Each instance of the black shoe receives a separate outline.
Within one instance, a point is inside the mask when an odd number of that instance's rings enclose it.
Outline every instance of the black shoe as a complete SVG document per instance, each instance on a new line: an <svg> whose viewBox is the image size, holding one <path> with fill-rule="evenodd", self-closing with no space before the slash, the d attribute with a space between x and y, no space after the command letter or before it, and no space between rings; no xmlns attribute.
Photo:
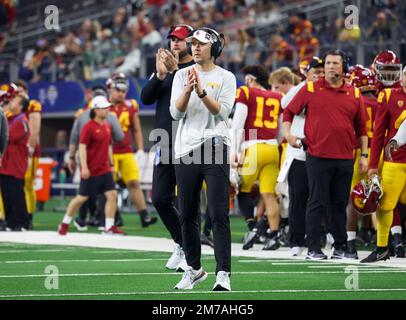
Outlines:
<svg viewBox="0 0 406 320"><path fill-rule="evenodd" d="M86 222L81 219L79 217L77 218L73 221L74 226L76 227L78 231L87 231L87 227Z"/></svg>
<svg viewBox="0 0 406 320"><path fill-rule="evenodd" d="M0 231L6 231L6 226L3 220L0 219Z"/></svg>
<svg viewBox="0 0 406 320"><path fill-rule="evenodd" d="M333 251L333 255L332 253L331 259L343 259L345 256L345 250L342 248L337 248L339 249L334 248Z"/></svg>
<svg viewBox="0 0 406 320"><path fill-rule="evenodd" d="M96 217L92 217L92 216L87 220L86 224L89 226L96 227L98 226L98 221Z"/></svg>
<svg viewBox="0 0 406 320"><path fill-rule="evenodd" d="M280 248L281 244L278 234L277 234L272 237L268 237L265 242L264 246L262 250L277 250Z"/></svg>
<svg viewBox="0 0 406 320"><path fill-rule="evenodd" d="M156 223L158 220L158 218L156 217L148 217L144 219L141 219L141 224L143 228L145 228Z"/></svg>
<svg viewBox="0 0 406 320"><path fill-rule="evenodd" d="M243 243L243 250L247 250L253 247L254 243L256 243L259 238L258 230L255 228L251 231L247 232L247 233L244 238Z"/></svg>
<svg viewBox="0 0 406 320"><path fill-rule="evenodd" d="M207 245L211 247L212 248L214 248L214 244L213 241L210 236L207 235L203 233L200 236L200 240L202 245Z"/></svg>
<svg viewBox="0 0 406 320"><path fill-rule="evenodd" d="M384 261L388 259L390 259L390 250L387 248L376 248L369 256L360 261L362 263L370 263L380 261Z"/></svg>
<svg viewBox="0 0 406 320"><path fill-rule="evenodd" d="M33 230L33 216L32 214L28 214L28 224L27 229L29 230Z"/></svg>
<svg viewBox="0 0 406 320"><path fill-rule="evenodd" d="M124 225L123 218L122 220L121 216L118 216L115 220L115 226L120 227L122 227Z"/></svg>
<svg viewBox="0 0 406 320"><path fill-rule="evenodd" d="M393 237L394 253L395 257L401 258L405 258L405 253L403 244L402 235L400 234L394 234Z"/></svg>
<svg viewBox="0 0 406 320"><path fill-rule="evenodd" d="M310 251L307 253L306 260L327 260L328 258L321 250L319 251Z"/></svg>
<svg viewBox="0 0 406 320"><path fill-rule="evenodd" d="M344 257L350 259L358 260L358 254L355 245L356 240L352 240L347 242L347 249L346 249Z"/></svg>

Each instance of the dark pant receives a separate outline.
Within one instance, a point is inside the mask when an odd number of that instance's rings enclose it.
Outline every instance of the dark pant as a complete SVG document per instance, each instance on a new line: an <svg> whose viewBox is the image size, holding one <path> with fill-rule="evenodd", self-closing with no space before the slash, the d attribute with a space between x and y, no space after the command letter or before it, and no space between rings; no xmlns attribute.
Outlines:
<svg viewBox="0 0 406 320"><path fill-rule="evenodd" d="M1 175L0 180L1 190L5 213L5 216L7 227L12 228L28 228L29 224L29 218L28 214L25 200L24 187L24 180L20 179L10 176L5 175Z"/></svg>
<svg viewBox="0 0 406 320"><path fill-rule="evenodd" d="M209 156L203 152L203 149L211 149L211 161L210 165L206 162L187 164L183 162L186 157L180 158L180 163L175 165L176 176L179 193L180 217L180 222L182 233L183 247L188 265L192 267L196 270L201 267L201 248L200 237L199 214L200 191L201 191L203 179L206 181L207 189L208 211L212 224L215 257L217 263L216 272L221 271L231 272L231 238L229 216L229 177L230 167L228 161L228 147L222 143L217 143L213 146L211 138L200 148L190 153L187 157L191 156L195 152L201 152L205 159ZM215 162L215 158L224 160Z"/></svg>
<svg viewBox="0 0 406 320"><path fill-rule="evenodd" d="M320 251L320 233L322 216L327 214L330 210L331 227L331 231L334 238L334 247L336 249L345 247L347 241L346 226L346 208L348 201L348 195L350 191L353 168L353 160L329 159L314 157L307 154L306 163L309 185L309 199L306 210L306 231L309 251Z"/></svg>
<svg viewBox="0 0 406 320"><path fill-rule="evenodd" d="M293 160L288 174L289 196L289 223L290 237L289 242L291 247L297 246L301 247L305 246L306 222L306 208L309 195L308 181L305 161Z"/></svg>
<svg viewBox="0 0 406 320"><path fill-rule="evenodd" d="M175 189L176 183L175 168L175 164L164 164L160 163L154 166L153 173L152 196L152 201L165 226L171 235L172 239L178 244L182 246L182 234L179 219L179 213L175 205Z"/></svg>
<svg viewBox="0 0 406 320"><path fill-rule="evenodd" d="M90 217L94 217L96 214L97 205L96 204L97 200L97 196L90 196L86 202L80 207L79 212L79 219L84 222L86 222L87 214L89 212Z"/></svg>

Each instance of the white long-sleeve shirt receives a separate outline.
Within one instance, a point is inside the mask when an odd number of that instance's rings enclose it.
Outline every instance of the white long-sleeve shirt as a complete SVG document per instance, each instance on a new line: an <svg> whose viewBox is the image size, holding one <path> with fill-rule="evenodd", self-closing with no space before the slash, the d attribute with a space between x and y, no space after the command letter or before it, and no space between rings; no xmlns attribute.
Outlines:
<svg viewBox="0 0 406 320"><path fill-rule="evenodd" d="M396 134L391 140L395 140L399 146L402 146L406 144L406 120L404 120L398 130Z"/></svg>
<svg viewBox="0 0 406 320"><path fill-rule="evenodd" d="M306 119L304 111L299 115L295 115L292 122L291 129L291 134L296 136L300 138L304 137L304 133L305 119ZM303 148L295 148L288 144L286 152L286 158L293 158L297 160L304 161L306 160L306 156ZM282 99L281 105L284 110L297 93L307 82L303 82L298 85L292 88Z"/></svg>
<svg viewBox="0 0 406 320"><path fill-rule="evenodd" d="M175 147L175 158L177 159L187 154L191 151L198 148L207 140L214 137L222 137L227 145L230 146L230 140L228 118L234 103L236 92L236 78L232 73L218 66L209 72L197 71L202 85L202 89L206 90L208 96L220 103L220 110L217 115L213 115L194 91L192 92L185 112L181 112L177 109L175 104L177 99L181 96L188 78L188 70L195 65L191 66L177 71L174 78L172 88L170 108L170 112L173 118L180 121L176 134Z"/></svg>

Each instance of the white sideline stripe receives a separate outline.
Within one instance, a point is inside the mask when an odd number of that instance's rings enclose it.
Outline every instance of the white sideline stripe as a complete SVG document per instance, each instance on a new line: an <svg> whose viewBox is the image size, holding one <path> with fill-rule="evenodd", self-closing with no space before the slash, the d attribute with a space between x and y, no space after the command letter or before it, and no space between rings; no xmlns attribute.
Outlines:
<svg viewBox="0 0 406 320"><path fill-rule="evenodd" d="M179 272L167 272L163 273L157 272L152 273L82 273L62 274L58 274L59 277L87 277L110 276L152 276L175 275L179 276L183 274ZM345 270L340 271L254 271L250 272L250 271L233 272L232 274L245 275L266 275L289 274L345 274ZM35 278L48 277L49 274L24 274L20 275L0 275L0 278ZM377 270L359 270L359 273L406 273L406 270L398 270L400 269L392 270L381 269ZM208 273L209 275L214 273Z"/></svg>
<svg viewBox="0 0 406 320"><path fill-rule="evenodd" d="M376 269L381 269L398 270L398 268L396 268L389 266L375 266L372 264L361 264L347 265L343 264L345 265L318 265L320 266L313 265L309 265L308 268L313 269L311 268L318 269L338 268L356 267L354 268L369 269L371 268Z"/></svg>
<svg viewBox="0 0 406 320"><path fill-rule="evenodd" d="M46 245L69 246L69 249L76 246L103 249L118 249L135 250L147 252L158 252L162 253L167 252L173 253L174 243L171 239L135 236L115 237L97 234L84 234L72 232L65 236L58 235L56 231L27 231L29 232L18 233L0 232L0 248L2 242L11 243L13 242L18 243ZM256 245L250 250L242 250L242 243L232 243L232 256L237 257L277 259L288 259L294 261L304 261L304 257L290 257L289 252L289 248L281 248L275 251L263 251L261 245ZM400 268L406 270L406 259L394 258L389 261L382 261L372 264L375 266L388 266ZM202 246L202 254L208 256L214 256L214 250L207 246ZM366 251L358 251L361 260L370 253ZM346 264L354 264L353 260L339 262ZM331 255L331 250L325 250L326 255ZM335 263L329 260L325 263Z"/></svg>
<svg viewBox="0 0 406 320"><path fill-rule="evenodd" d="M368 289L349 290L345 289L312 289L308 290L304 289L285 289L277 290L279 289L271 290L244 290L227 292L205 291L191 291L187 290L183 291L143 292L111 292L89 293L71 293L49 294L20 294L0 295L0 298L12 298L35 297L54 297L77 296L115 296L122 295L120 296L131 295L171 295L194 294L224 294L228 295L233 294L262 293L309 293L338 292L351 293L374 292L399 292L406 291L406 288L370 288Z"/></svg>
<svg viewBox="0 0 406 320"><path fill-rule="evenodd" d="M86 263L91 262L136 262L157 261L165 261L169 259L167 258L146 258L144 259L141 258L137 259L83 259L61 260L31 260L11 261L13 260L7 261L0 261L0 264L21 264L42 263L63 263L82 262Z"/></svg>

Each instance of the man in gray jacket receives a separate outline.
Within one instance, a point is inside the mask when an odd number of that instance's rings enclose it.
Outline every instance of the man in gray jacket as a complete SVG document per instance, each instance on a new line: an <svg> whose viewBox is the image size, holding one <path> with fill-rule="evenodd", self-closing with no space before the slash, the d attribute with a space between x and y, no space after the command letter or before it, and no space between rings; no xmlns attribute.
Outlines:
<svg viewBox="0 0 406 320"><path fill-rule="evenodd" d="M90 109L87 109L80 114L75 121L71 131L69 146L69 156L68 169L72 174L75 172L77 164L75 154L79 143L80 133L85 124L90 120ZM96 198L90 197L81 208L79 212L79 216L74 220L75 227L80 231L87 231L86 221L87 211L91 212L91 216L95 216L96 206ZM106 120L111 125L112 131L112 137L114 142L118 142L124 139L124 135L117 117L110 112ZM92 88L92 97L101 96L107 97L107 92L103 86L97 86ZM118 216L116 215L117 220L119 220Z"/></svg>

